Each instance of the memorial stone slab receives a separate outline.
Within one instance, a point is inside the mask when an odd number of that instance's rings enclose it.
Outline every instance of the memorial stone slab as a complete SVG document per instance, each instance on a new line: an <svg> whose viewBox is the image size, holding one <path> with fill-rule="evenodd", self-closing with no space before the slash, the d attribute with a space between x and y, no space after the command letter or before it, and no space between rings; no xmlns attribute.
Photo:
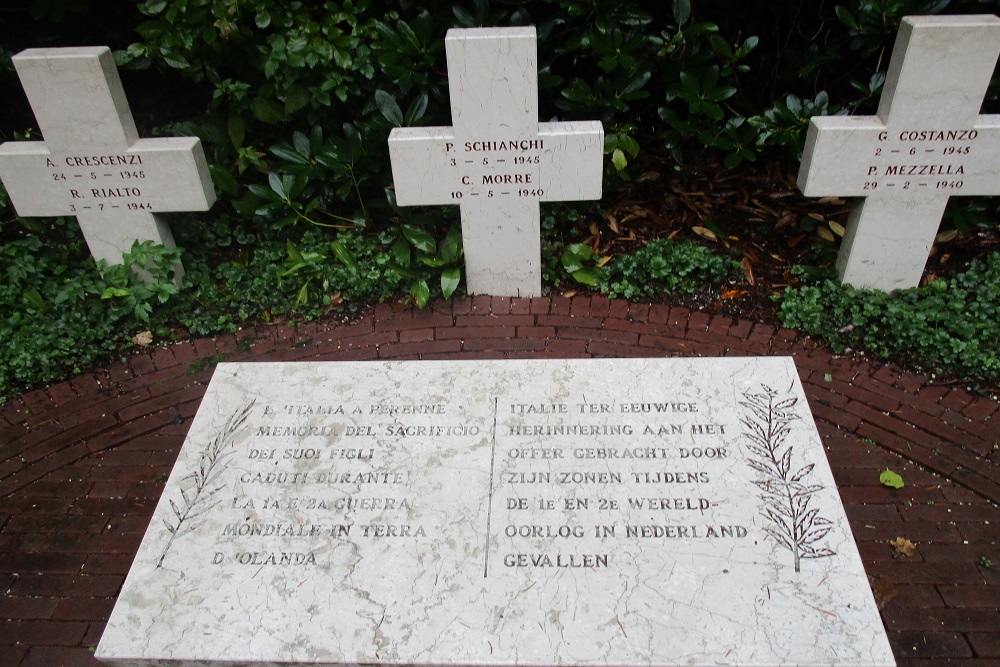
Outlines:
<svg viewBox="0 0 1000 667"><path fill-rule="evenodd" d="M16 210L21 217L76 215L93 257L118 265L135 240L175 247L169 225L156 213L209 210L216 198L199 138L191 137L140 139L110 49L104 47L26 49L12 58L45 142L8 142L0 145L0 176ZM177 282L182 278L182 268L178 266Z"/></svg>
<svg viewBox="0 0 1000 667"><path fill-rule="evenodd" d="M864 198L853 205L837 264L842 282L858 287L888 290L917 286L950 195L1000 195L1000 115L978 114L1000 52L1000 19L991 15L975 16L916 16L904 18L896 41L877 115L812 117L797 184L806 196L839 196Z"/></svg>
<svg viewBox="0 0 1000 667"><path fill-rule="evenodd" d="M539 201L570 201L600 199L602 190L603 150L603 128L600 122L538 122L536 33L533 27L503 28L451 29L445 37L453 127L393 128L388 141L397 203L402 206L459 204L461 213L468 292L501 296L539 296L541 292Z"/></svg>
<svg viewBox="0 0 1000 667"><path fill-rule="evenodd" d="M219 364L96 651L98 659L116 665L308 664L323 665L893 665L892 654L792 359L665 359Z"/></svg>

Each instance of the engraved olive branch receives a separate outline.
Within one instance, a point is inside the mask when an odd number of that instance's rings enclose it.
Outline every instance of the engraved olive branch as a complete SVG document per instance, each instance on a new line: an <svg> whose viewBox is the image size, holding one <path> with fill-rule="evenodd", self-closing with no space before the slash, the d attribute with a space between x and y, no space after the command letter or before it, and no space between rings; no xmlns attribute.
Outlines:
<svg viewBox="0 0 1000 667"><path fill-rule="evenodd" d="M255 399L241 410L238 410L231 415L222 429L208 444L202 452L197 468L184 479L190 481L186 491L182 479L180 491L181 499L180 505L171 498L169 501L173 516L169 519L163 519L163 524L171 535L160 556L156 566L160 568L175 539L197 527L201 522L193 521L218 505L220 501L210 502L216 493L225 486L212 486L225 468L224 463L236 452L231 446L250 414L255 404Z"/></svg>
<svg viewBox="0 0 1000 667"><path fill-rule="evenodd" d="M776 541L793 553L795 571L800 572L801 559L828 557L836 554L831 549L815 544L832 530L832 522L819 515L819 509L808 509L813 495L824 487L806 481L815 466L811 463L792 472L792 445L783 445L791 430L790 423L800 418L792 409L799 400L794 396L778 401L778 392L763 384L761 393L743 392L744 400L739 403L746 409L741 421L745 428L744 434L749 438L748 448L754 456L747 459L747 464L763 476L753 482L760 490L764 502L763 515L771 522L764 528Z"/></svg>

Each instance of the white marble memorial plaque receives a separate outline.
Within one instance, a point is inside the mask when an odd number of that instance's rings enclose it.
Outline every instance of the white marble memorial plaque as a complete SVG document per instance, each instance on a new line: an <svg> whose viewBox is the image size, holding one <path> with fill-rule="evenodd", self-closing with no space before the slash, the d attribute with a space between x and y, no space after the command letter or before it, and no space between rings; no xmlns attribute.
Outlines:
<svg viewBox="0 0 1000 667"><path fill-rule="evenodd" d="M806 196L841 196L862 198L852 209L837 265L843 283L889 291L918 285L950 195L1000 195L1000 115L978 114L1000 52L1000 18L989 16L916 16L903 18L876 117L843 116L812 117L797 184Z"/></svg>
<svg viewBox="0 0 1000 667"><path fill-rule="evenodd" d="M98 647L99 659L118 665L183 664L560 665L893 665L892 654L792 360L788 358L673 359L219 364Z"/></svg>
<svg viewBox="0 0 1000 667"><path fill-rule="evenodd" d="M94 258L118 265L135 240L150 240L171 248L175 245L168 225L156 213L209 210L216 198L199 138L191 137L140 139L110 50L106 47L72 47L44 49L27 49L12 58L44 138L45 142L8 142L0 145L0 176L18 214L25 217L75 215ZM177 282L183 275L178 266Z"/></svg>
<svg viewBox="0 0 1000 667"><path fill-rule="evenodd" d="M397 203L404 206L459 204L461 212L468 292L503 296L537 296L541 294L539 202L600 199L602 190L603 128L599 121L538 123L536 34L534 27L451 29L445 37L453 127L393 128L388 141Z"/></svg>

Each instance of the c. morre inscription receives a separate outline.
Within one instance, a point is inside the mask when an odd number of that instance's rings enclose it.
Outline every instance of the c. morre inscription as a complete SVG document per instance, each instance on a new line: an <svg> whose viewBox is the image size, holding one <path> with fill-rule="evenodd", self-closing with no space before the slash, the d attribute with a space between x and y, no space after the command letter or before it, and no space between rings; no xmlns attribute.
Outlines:
<svg viewBox="0 0 1000 667"><path fill-rule="evenodd" d="M219 364L96 652L101 661L122 665L174 664L669 665L893 665L892 655L792 360L785 358L673 359Z"/></svg>

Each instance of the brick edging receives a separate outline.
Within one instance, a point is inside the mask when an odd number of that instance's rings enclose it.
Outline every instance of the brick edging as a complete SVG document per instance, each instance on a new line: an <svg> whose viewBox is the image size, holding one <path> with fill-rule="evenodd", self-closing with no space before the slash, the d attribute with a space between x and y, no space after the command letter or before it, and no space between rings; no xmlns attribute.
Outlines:
<svg viewBox="0 0 1000 667"><path fill-rule="evenodd" d="M677 307L632 303L593 296L529 298L475 296L434 303L422 311L382 304L347 326L326 321L255 327L229 335L198 339L153 349L121 363L25 394L0 408L0 428L17 435L0 443L0 497L6 496L58 468L159 429L187 423L196 411L216 361L368 360L391 359L790 355L795 359L814 417L951 479L994 503L1000 503L1000 403L958 387L935 385L926 377L881 364L837 357L798 332Z"/></svg>

